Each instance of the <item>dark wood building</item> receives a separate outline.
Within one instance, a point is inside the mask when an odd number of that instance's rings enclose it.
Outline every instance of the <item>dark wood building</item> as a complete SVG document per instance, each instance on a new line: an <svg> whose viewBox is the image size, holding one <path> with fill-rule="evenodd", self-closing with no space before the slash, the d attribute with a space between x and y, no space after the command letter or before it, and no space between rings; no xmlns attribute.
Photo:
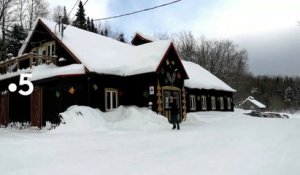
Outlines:
<svg viewBox="0 0 300 175"><path fill-rule="evenodd" d="M4 126L11 122L29 122L33 126L42 127L48 121L55 123L60 122L58 114L64 111L71 105L87 105L105 111L109 111L121 105L134 105L142 107L150 107L152 110L170 118L169 96L174 96L178 109L180 121L186 117L186 112L192 111L190 107L193 102L191 94L196 93L196 111L204 110L198 107L198 96L214 94L217 99L222 96L232 98L232 92L213 90L207 90L185 87L185 82L189 76L172 42L168 41L152 41L138 33L133 40L133 45L127 44L93 33L70 26L66 26L64 33L60 32L61 27L55 23L44 19L38 19L33 28L19 52L18 57L7 60L0 63L0 123ZM29 91L31 82L34 89L32 93L27 95L21 95L20 91ZM13 83L19 86L16 91L8 90L9 85ZM21 78L23 73L30 73L32 77ZM233 110L227 107L223 110ZM211 109L207 106L206 110Z"/></svg>

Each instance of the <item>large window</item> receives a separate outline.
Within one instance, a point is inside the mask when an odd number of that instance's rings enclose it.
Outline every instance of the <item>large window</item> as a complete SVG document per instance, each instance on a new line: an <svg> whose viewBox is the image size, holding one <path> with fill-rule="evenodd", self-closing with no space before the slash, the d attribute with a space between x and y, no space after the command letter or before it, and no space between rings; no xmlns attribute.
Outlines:
<svg viewBox="0 0 300 175"><path fill-rule="evenodd" d="M48 56L51 56L55 55L55 44L53 43L51 44L49 44L47 48L47 52Z"/></svg>
<svg viewBox="0 0 300 175"><path fill-rule="evenodd" d="M231 105L231 98L229 97L227 97L227 109L231 110L232 106Z"/></svg>
<svg viewBox="0 0 300 175"><path fill-rule="evenodd" d="M190 95L190 110L196 110L196 99L195 95Z"/></svg>
<svg viewBox="0 0 300 175"><path fill-rule="evenodd" d="M222 97L220 97L220 109L223 110L224 108L224 98Z"/></svg>
<svg viewBox="0 0 300 175"><path fill-rule="evenodd" d="M109 111L117 107L118 107L118 90L116 89L111 89L107 88L106 90L105 88L105 110L108 111Z"/></svg>
<svg viewBox="0 0 300 175"><path fill-rule="evenodd" d="M211 96L211 108L212 110L216 110L216 100L215 96Z"/></svg>
<svg viewBox="0 0 300 175"><path fill-rule="evenodd" d="M202 110L206 110L207 108L207 103L206 96L201 96L201 100Z"/></svg>

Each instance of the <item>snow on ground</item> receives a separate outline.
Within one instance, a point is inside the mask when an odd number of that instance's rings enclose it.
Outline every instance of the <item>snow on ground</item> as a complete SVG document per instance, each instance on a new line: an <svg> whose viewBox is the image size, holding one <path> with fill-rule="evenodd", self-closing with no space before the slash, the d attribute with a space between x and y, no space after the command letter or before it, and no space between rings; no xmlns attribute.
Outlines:
<svg viewBox="0 0 300 175"><path fill-rule="evenodd" d="M233 112L204 112L190 113L186 122L181 124L181 130L172 130L166 119L145 108L127 107L120 107L116 110L108 113L103 113L98 110L80 106L72 106L66 112L62 113L65 123L50 131L46 130L39 131L27 129L23 130L0 128L0 172L5 175L48 174L64 175L68 174L77 175L86 174L139 175L170 174L175 175L179 174L226 175L280 175L284 174L295 175L300 174L300 113L296 113L289 119L251 117L242 113L246 111L237 110Z"/></svg>

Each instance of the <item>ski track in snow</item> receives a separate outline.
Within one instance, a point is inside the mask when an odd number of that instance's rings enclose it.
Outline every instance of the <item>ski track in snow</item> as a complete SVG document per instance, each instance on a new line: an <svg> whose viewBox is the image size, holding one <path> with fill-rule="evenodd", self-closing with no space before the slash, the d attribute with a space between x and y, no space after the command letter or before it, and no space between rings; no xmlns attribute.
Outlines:
<svg viewBox="0 0 300 175"><path fill-rule="evenodd" d="M181 130L172 130L166 119L144 108L126 107L118 108L115 112L105 113L86 107L74 106L64 113L66 124L50 131L46 130L39 131L27 129L23 130L4 128L0 128L0 173L7 175L30 175L37 174L50 175L54 174L58 175L105 174L140 175L185 174L220 175L284 175L300 175L300 113L296 114L290 119L260 118L252 117L242 114L245 111L237 110L233 112L207 112L189 113L187 121L181 124ZM83 119L74 118L75 111L81 111Z"/></svg>

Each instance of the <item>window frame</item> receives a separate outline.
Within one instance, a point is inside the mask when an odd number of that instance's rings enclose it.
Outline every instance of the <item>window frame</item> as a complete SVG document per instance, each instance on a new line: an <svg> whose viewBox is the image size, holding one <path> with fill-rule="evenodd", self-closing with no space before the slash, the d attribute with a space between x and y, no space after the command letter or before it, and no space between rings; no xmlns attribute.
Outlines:
<svg viewBox="0 0 300 175"><path fill-rule="evenodd" d="M105 88L104 97L105 95L105 111L110 111L118 107L119 105L118 89L110 88ZM109 96L109 105L108 102L108 98ZM107 97L107 93L109 93L109 94ZM114 96L115 98L113 101ZM114 95L115 93L115 97ZM115 107L113 106L115 105ZM115 101L115 104L114 103Z"/></svg>
<svg viewBox="0 0 300 175"><path fill-rule="evenodd" d="M192 94L193 95L188 96L190 97L190 109L191 111L195 111L196 109L196 96Z"/></svg>
<svg viewBox="0 0 300 175"><path fill-rule="evenodd" d="M207 110L207 97L203 95L201 97L201 104L202 110Z"/></svg>
<svg viewBox="0 0 300 175"><path fill-rule="evenodd" d="M220 101L220 110L224 110L224 97L219 97Z"/></svg>
<svg viewBox="0 0 300 175"><path fill-rule="evenodd" d="M229 97L227 97L227 109L230 110L232 109L231 100L231 98Z"/></svg>
<svg viewBox="0 0 300 175"><path fill-rule="evenodd" d="M47 56L51 57L55 55L56 50L56 46L54 42L47 45Z"/></svg>
<svg viewBox="0 0 300 175"><path fill-rule="evenodd" d="M211 96L211 108L212 110L216 110L216 97L215 96Z"/></svg>

